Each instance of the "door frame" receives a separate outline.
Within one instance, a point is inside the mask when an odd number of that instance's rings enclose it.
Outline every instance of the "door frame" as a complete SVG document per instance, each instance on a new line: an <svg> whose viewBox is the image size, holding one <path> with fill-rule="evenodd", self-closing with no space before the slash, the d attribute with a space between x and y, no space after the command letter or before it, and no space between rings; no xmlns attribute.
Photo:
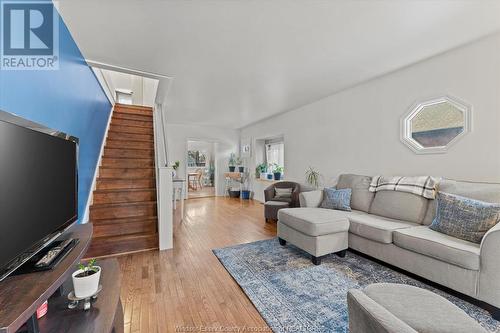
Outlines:
<svg viewBox="0 0 500 333"><path fill-rule="evenodd" d="M188 192L189 188L188 169L188 163L187 158L189 142L195 141L208 143L213 145L213 149L214 167L215 168L214 175L214 197L217 197L218 179L217 174L217 170L219 170L219 166L217 162L218 153L217 148L220 143L220 140L207 138L192 137L188 137L185 142L184 155L184 159L185 171L184 176L186 181L185 184L185 198L189 200L189 196Z"/></svg>

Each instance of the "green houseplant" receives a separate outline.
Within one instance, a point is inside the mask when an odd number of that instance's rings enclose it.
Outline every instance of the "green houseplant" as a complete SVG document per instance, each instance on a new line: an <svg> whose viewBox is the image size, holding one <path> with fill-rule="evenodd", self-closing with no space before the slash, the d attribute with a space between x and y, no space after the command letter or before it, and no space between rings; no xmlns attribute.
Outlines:
<svg viewBox="0 0 500 333"><path fill-rule="evenodd" d="M229 170L230 172L234 172L235 171L236 161L236 157L234 153L231 153L228 164L229 166Z"/></svg>
<svg viewBox="0 0 500 333"><path fill-rule="evenodd" d="M239 170L237 170L241 173L245 172L244 171L243 160L239 157L237 157L236 160L236 165L237 165Z"/></svg>
<svg viewBox="0 0 500 333"><path fill-rule="evenodd" d="M171 167L173 168L172 176L175 177L176 177L177 173L177 171L180 165L180 161L175 161L172 165Z"/></svg>
<svg viewBox="0 0 500 333"><path fill-rule="evenodd" d="M258 165L257 166L255 170L255 176L258 180L258 178L263 178L262 174L265 174L267 171L267 165L266 163L262 163Z"/></svg>
<svg viewBox="0 0 500 333"><path fill-rule="evenodd" d="M284 167L277 164L274 164L273 172L275 181L276 180L281 180L281 177L284 170Z"/></svg>
<svg viewBox="0 0 500 333"><path fill-rule="evenodd" d="M90 259L86 265L80 262L78 265L78 270L72 274L72 278L75 296L79 298L83 298L93 296L97 291L99 286L99 282L101 273L101 268L95 265L97 259Z"/></svg>
<svg viewBox="0 0 500 333"><path fill-rule="evenodd" d="M312 167L310 166L306 171L305 176L306 174L306 182L314 188L316 189L319 187L320 183L321 174L316 170Z"/></svg>

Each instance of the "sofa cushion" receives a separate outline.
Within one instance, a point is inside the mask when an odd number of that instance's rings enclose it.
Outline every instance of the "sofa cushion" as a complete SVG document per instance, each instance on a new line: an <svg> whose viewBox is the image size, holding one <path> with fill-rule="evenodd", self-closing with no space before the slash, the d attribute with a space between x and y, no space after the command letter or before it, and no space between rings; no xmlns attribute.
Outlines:
<svg viewBox="0 0 500 333"><path fill-rule="evenodd" d="M351 211L350 203L351 199L352 189L348 188L349 189L343 189L325 188L324 190L323 201L320 206L322 208L340 210L347 211Z"/></svg>
<svg viewBox="0 0 500 333"><path fill-rule="evenodd" d="M394 244L402 248L428 256L433 258L471 270L479 270L480 264L480 245L466 241L434 231L426 226L413 227L413 228L398 230L393 233L393 240Z"/></svg>
<svg viewBox="0 0 500 333"><path fill-rule="evenodd" d="M268 206L274 206L285 207L289 207L291 200L290 201L274 200L270 200L272 201L268 201L263 205Z"/></svg>
<svg viewBox="0 0 500 333"><path fill-rule="evenodd" d="M357 210L368 212L371 204L375 194L368 190L372 177L368 176L357 175L351 174L343 174L339 176L338 182L336 186L337 189L343 189L350 188L352 189L351 204L351 208Z"/></svg>
<svg viewBox="0 0 500 333"><path fill-rule="evenodd" d="M461 309L443 297L428 290L404 284L377 283L369 285L363 290L366 295L397 318L411 327L417 332L452 333L486 333L487 331L474 319L469 316ZM399 329L394 331L399 333Z"/></svg>
<svg viewBox="0 0 500 333"><path fill-rule="evenodd" d="M440 182L438 189L439 191L462 196L474 199L492 203L500 203L500 183L486 183L474 182L458 181L447 179L445 179Z"/></svg>
<svg viewBox="0 0 500 333"><path fill-rule="evenodd" d="M354 234L372 240L382 243L389 244L393 242L393 238L392 234L396 230L418 226L419 224L396 220L360 212L355 212L349 215L349 220L350 224L349 231Z"/></svg>
<svg viewBox="0 0 500 333"><path fill-rule="evenodd" d="M496 225L500 220L500 204L493 203L489 203L456 195L439 192L438 199L437 212L436 217L430 226L430 229L458 238L479 244L487 231Z"/></svg>
<svg viewBox="0 0 500 333"><path fill-rule="evenodd" d="M278 213L278 220L289 227L310 236L318 236L341 232L347 232L349 228L349 221L347 217L348 213L343 211L319 208L287 208L285 209L281 209Z"/></svg>
<svg viewBox="0 0 500 333"><path fill-rule="evenodd" d="M394 191L378 191L376 194L370 209L369 213L399 220L402 220L415 223L421 223L423 220L427 211L428 202L429 200L421 196L409 193Z"/></svg>

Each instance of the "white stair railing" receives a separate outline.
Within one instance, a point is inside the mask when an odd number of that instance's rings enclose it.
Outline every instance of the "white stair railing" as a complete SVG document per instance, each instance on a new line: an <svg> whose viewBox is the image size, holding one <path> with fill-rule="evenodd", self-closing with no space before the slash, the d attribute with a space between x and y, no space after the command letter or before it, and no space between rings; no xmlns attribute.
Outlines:
<svg viewBox="0 0 500 333"><path fill-rule="evenodd" d="M158 230L159 236L159 249L164 250L173 248L173 189L172 174L173 168L168 166L167 151L167 143L165 127L165 120L162 105L157 103L153 109L154 138L155 152L155 167L156 179L157 201Z"/></svg>

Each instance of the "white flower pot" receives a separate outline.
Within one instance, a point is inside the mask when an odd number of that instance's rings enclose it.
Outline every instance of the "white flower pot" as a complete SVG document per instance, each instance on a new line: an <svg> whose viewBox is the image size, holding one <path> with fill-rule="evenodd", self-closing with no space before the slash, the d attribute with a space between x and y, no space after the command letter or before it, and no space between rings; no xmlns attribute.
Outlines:
<svg viewBox="0 0 500 333"><path fill-rule="evenodd" d="M98 271L90 276L80 277L75 276L83 272L83 270L79 269L72 274L72 278L74 289L75 296L79 298L84 298L89 297L95 294L98 290L101 272L101 268L98 266L94 266Z"/></svg>

